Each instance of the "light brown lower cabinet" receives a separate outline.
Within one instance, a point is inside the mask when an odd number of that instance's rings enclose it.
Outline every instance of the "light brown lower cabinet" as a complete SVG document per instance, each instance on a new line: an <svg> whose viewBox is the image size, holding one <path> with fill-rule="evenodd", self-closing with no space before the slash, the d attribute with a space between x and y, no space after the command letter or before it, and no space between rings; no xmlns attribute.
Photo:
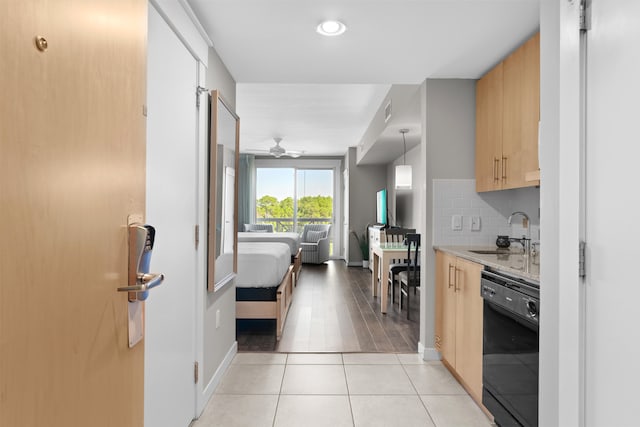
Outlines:
<svg viewBox="0 0 640 427"><path fill-rule="evenodd" d="M440 251L436 252L436 348L441 352L443 360L448 367L453 370L476 402L481 403L482 397L482 346L483 302L480 293L480 286L482 265Z"/></svg>

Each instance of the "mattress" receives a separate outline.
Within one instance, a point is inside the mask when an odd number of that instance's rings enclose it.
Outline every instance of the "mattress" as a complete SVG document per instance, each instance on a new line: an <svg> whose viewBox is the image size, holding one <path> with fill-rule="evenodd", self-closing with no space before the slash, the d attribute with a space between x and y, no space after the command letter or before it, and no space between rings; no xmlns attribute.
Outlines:
<svg viewBox="0 0 640 427"><path fill-rule="evenodd" d="M254 232L238 232L238 242L277 242L286 243L290 249L290 255L295 256L300 246L300 237L297 233L287 232L276 232L272 233Z"/></svg>
<svg viewBox="0 0 640 427"><path fill-rule="evenodd" d="M273 287L279 285L287 272L290 265L290 250L289 245L279 242L242 242L238 241L238 265L236 281L236 287L246 288L249 287Z"/></svg>

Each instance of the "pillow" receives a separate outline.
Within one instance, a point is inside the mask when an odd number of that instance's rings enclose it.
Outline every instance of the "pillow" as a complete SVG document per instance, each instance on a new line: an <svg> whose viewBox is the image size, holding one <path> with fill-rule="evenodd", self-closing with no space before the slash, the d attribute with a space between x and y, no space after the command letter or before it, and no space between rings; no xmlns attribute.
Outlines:
<svg viewBox="0 0 640 427"><path fill-rule="evenodd" d="M249 232L256 233L268 233L269 231L265 229L250 229Z"/></svg>
<svg viewBox="0 0 640 427"><path fill-rule="evenodd" d="M307 234L306 241L309 242L316 243L321 239L325 237L325 232L323 231L308 231Z"/></svg>

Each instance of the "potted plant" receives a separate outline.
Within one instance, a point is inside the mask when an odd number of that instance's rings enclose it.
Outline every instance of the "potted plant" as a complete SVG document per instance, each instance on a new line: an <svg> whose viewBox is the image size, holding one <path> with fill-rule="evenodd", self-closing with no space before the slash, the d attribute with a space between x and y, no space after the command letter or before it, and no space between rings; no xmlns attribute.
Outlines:
<svg viewBox="0 0 640 427"><path fill-rule="evenodd" d="M363 268L369 268L369 245L368 232L367 234L368 227L362 235L358 235L353 229L351 232L355 237L358 243L362 256Z"/></svg>

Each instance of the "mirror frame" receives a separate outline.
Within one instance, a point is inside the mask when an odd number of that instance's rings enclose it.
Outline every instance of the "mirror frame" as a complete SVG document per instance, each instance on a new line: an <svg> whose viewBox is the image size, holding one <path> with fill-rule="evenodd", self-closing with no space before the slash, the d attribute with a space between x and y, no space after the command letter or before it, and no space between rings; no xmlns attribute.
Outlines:
<svg viewBox="0 0 640 427"><path fill-rule="evenodd" d="M208 204L207 227L208 233L207 248L208 252L207 259L207 292L218 291L234 281L237 271L237 237L238 225L237 221L238 203L239 132L240 120L228 103L222 98L218 90L211 90L210 95L210 112L208 158ZM224 113L229 113L235 121L235 153L234 166L235 170L234 185L234 196L233 233L234 238L233 247L233 263L232 272L215 283L215 263L218 256L216 249L217 229L215 228L218 191L225 191L218 187L217 178L219 174L217 167L217 147L220 137L218 133L220 110Z"/></svg>

